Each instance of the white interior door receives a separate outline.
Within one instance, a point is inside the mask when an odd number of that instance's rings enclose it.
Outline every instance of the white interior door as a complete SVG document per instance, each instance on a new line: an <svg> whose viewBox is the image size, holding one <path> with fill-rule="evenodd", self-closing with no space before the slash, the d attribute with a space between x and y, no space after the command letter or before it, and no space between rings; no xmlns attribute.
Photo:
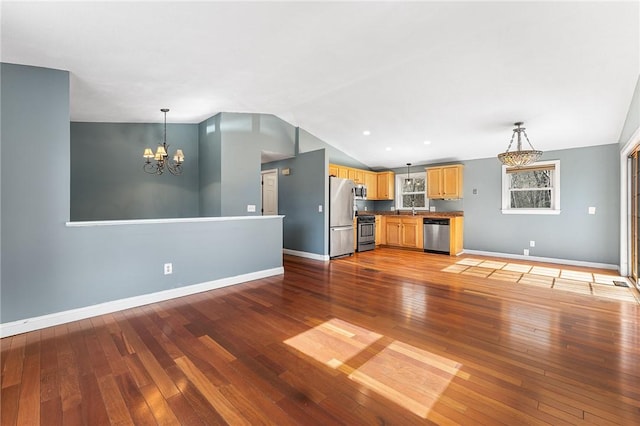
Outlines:
<svg viewBox="0 0 640 426"><path fill-rule="evenodd" d="M262 215L278 215L278 178L277 169L272 170L268 170L261 172L262 178Z"/></svg>

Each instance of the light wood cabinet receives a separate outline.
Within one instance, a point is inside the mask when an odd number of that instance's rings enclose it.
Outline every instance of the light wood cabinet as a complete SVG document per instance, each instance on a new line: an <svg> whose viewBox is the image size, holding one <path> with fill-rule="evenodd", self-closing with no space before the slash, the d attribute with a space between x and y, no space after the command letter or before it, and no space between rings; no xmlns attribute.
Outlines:
<svg viewBox="0 0 640 426"><path fill-rule="evenodd" d="M364 178L364 170L348 168L348 179L349 179L353 180L355 184L363 184L365 183Z"/></svg>
<svg viewBox="0 0 640 426"><path fill-rule="evenodd" d="M382 220L385 224L386 238L385 245L411 248L422 248L423 240L423 236L422 217L417 217L413 216L409 217L387 216Z"/></svg>
<svg viewBox="0 0 640 426"><path fill-rule="evenodd" d="M401 246L401 227L402 223L400 217L385 217L384 219L386 240L386 244L392 246Z"/></svg>
<svg viewBox="0 0 640 426"><path fill-rule="evenodd" d="M450 218L450 255L457 255L463 252L463 240L464 218L461 216Z"/></svg>
<svg viewBox="0 0 640 426"><path fill-rule="evenodd" d="M375 245L378 246L382 244L385 244L383 237L384 233L382 227L382 222L381 215L375 215Z"/></svg>
<svg viewBox="0 0 640 426"><path fill-rule="evenodd" d="M432 167L426 168L427 182L427 197L431 199L458 199L463 197L463 165L450 165L446 166Z"/></svg>
<svg viewBox="0 0 640 426"><path fill-rule="evenodd" d="M390 171L380 172L374 172L333 164L329 164L329 175L341 178L353 180L355 184L364 184L367 188L367 200L394 200L394 190L395 186L394 173Z"/></svg>
<svg viewBox="0 0 640 426"><path fill-rule="evenodd" d="M395 174L390 171L385 172L381 172L377 173L377 200L393 200L395 193Z"/></svg>
<svg viewBox="0 0 640 426"><path fill-rule="evenodd" d="M364 183L367 189L367 200L378 200L377 187L377 173L373 172L365 171L364 174Z"/></svg>

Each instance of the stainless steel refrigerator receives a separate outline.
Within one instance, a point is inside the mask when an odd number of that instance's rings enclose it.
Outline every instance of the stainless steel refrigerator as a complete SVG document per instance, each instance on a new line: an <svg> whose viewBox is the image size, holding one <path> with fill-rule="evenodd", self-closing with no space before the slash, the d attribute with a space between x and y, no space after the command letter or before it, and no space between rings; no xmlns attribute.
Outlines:
<svg viewBox="0 0 640 426"><path fill-rule="evenodd" d="M330 258L352 254L354 253L354 230L353 226L354 212L354 181L335 177L329 177L330 186L329 231L329 250Z"/></svg>

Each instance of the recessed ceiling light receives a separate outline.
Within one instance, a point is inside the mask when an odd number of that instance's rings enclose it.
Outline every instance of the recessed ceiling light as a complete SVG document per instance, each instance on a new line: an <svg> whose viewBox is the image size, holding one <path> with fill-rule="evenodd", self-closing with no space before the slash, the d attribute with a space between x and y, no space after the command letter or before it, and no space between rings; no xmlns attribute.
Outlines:
<svg viewBox="0 0 640 426"><path fill-rule="evenodd" d="M431 143L431 141L429 140L425 140L424 143L426 145L430 145Z"/></svg>
<svg viewBox="0 0 640 426"><path fill-rule="evenodd" d="M372 133L368 130L364 130L366 131L363 131L363 135L368 136Z"/></svg>
<svg viewBox="0 0 640 426"><path fill-rule="evenodd" d="M393 149L390 147L386 147L385 149L386 151L390 151Z"/></svg>

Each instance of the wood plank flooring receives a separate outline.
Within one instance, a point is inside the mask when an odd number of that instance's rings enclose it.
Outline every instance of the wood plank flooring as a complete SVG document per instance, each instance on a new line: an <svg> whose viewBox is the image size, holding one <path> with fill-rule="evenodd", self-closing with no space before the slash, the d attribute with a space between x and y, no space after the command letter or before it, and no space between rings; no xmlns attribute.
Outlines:
<svg viewBox="0 0 640 426"><path fill-rule="evenodd" d="M563 291L534 284L546 279L521 266L506 267L507 259L454 257L383 248L327 263L285 256L286 274L1 339L1 425L244 425L271 424L275 425L552 424L575 424L640 425L640 305L633 299L617 299L583 291ZM571 268L571 273L556 276L561 288L574 289L571 280L587 279L585 273L604 281L611 271ZM536 264L537 272L559 265ZM530 275L523 284L514 284L525 275ZM477 258L488 263L471 265Z"/></svg>

